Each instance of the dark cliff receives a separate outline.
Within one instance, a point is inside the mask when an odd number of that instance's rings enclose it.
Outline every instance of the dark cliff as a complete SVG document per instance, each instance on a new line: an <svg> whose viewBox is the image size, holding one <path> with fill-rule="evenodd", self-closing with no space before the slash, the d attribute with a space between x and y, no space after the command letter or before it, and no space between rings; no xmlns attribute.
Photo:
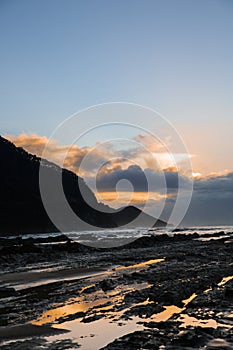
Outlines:
<svg viewBox="0 0 233 350"><path fill-rule="evenodd" d="M78 216L83 221L96 227L117 227L121 225L129 224L133 220L142 212L138 209L130 206L117 211L107 207L97 201L94 195L82 179L69 170L63 169L56 165L48 161L28 153L20 147L16 147L13 143L0 136L0 154L1 160L0 183L0 232L12 234L30 232L50 232L57 231L57 229L50 220L45 210L41 199L39 185L39 167L41 165L48 176L62 173L62 181L65 195L68 202L72 209ZM165 226L164 222L155 219L148 215L143 213L140 217L140 221L136 222L137 226ZM71 222L67 222L64 227L68 230L79 230L86 227L73 227ZM108 213L102 212L103 206ZM87 204L84 198L88 198Z"/></svg>

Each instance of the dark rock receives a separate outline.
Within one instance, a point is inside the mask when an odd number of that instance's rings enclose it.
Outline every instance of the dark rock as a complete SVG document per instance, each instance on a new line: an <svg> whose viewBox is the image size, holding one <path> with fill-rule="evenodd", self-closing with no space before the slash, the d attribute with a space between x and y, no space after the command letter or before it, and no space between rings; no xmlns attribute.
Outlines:
<svg viewBox="0 0 233 350"><path fill-rule="evenodd" d="M84 289L83 289L82 293L87 294L95 292L97 289L96 285L88 287L87 287Z"/></svg>
<svg viewBox="0 0 233 350"><path fill-rule="evenodd" d="M81 311L79 312L65 316L58 319L58 323L63 323L65 322L74 320L80 318L85 317L85 312L81 312Z"/></svg>
<svg viewBox="0 0 233 350"><path fill-rule="evenodd" d="M16 292L14 288L0 287L0 298L10 297L12 296L16 296L18 295L17 290Z"/></svg>
<svg viewBox="0 0 233 350"><path fill-rule="evenodd" d="M173 340L172 338L171 344L174 345L182 347L189 347L193 349L199 349L199 346L203 344L208 338L207 337L204 341L203 336L203 334L201 335L196 332L195 329L191 329L193 330L189 330L181 331Z"/></svg>
<svg viewBox="0 0 233 350"><path fill-rule="evenodd" d="M100 314L99 315L95 314L95 315L83 318L81 322L86 323L94 322L95 321L100 319L104 317L104 315Z"/></svg>
<svg viewBox="0 0 233 350"><path fill-rule="evenodd" d="M116 284L116 282L115 282L111 279L107 280L104 280L99 283L100 288L105 292L111 290L115 288Z"/></svg>
<svg viewBox="0 0 233 350"><path fill-rule="evenodd" d="M233 288L231 287L226 287L224 295L225 298L229 299L233 299Z"/></svg>

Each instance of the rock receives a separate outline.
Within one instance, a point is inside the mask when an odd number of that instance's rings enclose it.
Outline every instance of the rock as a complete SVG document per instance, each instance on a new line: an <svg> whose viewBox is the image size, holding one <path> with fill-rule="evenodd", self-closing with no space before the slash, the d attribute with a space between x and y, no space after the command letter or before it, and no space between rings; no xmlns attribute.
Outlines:
<svg viewBox="0 0 233 350"><path fill-rule="evenodd" d="M15 290L14 288L0 287L0 298L2 298L14 296L18 295L18 294Z"/></svg>
<svg viewBox="0 0 233 350"><path fill-rule="evenodd" d="M206 350L232 350L233 347L228 342L223 339L217 338L218 339L214 339L209 342L208 343L206 347Z"/></svg>
<svg viewBox="0 0 233 350"><path fill-rule="evenodd" d="M87 287L81 291L83 292L81 293L87 294L95 292L97 289L98 288L94 285L94 286Z"/></svg>
<svg viewBox="0 0 233 350"><path fill-rule="evenodd" d="M182 331L171 341L172 345L181 346L179 347L184 347L199 348L198 344L199 345L202 345L204 341L203 340L203 336L202 336L199 334L193 329L194 330L188 330Z"/></svg>
<svg viewBox="0 0 233 350"><path fill-rule="evenodd" d="M79 312L78 312L74 314L72 314L59 318L58 323L63 323L65 322L74 320L80 318L85 317L85 313L81 311Z"/></svg>
<svg viewBox="0 0 233 350"><path fill-rule="evenodd" d="M95 315L83 318L81 322L86 323L92 322L100 319L104 317L104 315L98 314L100 315L95 314Z"/></svg>
<svg viewBox="0 0 233 350"><path fill-rule="evenodd" d="M226 287L224 295L224 298L231 299L233 299L233 288L231 287Z"/></svg>
<svg viewBox="0 0 233 350"><path fill-rule="evenodd" d="M105 292L109 290L111 290L115 288L116 284L112 279L108 279L110 280L104 280L99 283L100 286L103 291Z"/></svg>

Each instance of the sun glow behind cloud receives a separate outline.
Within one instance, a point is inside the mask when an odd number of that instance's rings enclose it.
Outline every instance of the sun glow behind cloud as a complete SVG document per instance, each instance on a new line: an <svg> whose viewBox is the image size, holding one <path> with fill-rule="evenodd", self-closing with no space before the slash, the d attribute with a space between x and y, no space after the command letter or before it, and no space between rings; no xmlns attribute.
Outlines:
<svg viewBox="0 0 233 350"><path fill-rule="evenodd" d="M182 169L182 164L186 160L182 154L178 154L170 156L153 145L152 152L156 159L154 160L138 149L133 149L127 150L122 155L109 144L108 147L80 147L77 145L62 145L54 139L50 145L48 153L50 161L60 164L60 158L65 155L64 167L65 167L84 177L85 181L95 194L98 200L116 208L131 204L143 209L146 203L147 208L146 212L155 216L164 201L169 205L173 205L176 198L177 190L177 175L178 177L176 162L179 162ZM183 174L179 174L180 187L185 190L186 185L191 179L194 180L194 188L193 197L190 208L184 223L188 225L195 223L199 225L208 223L211 218L213 224L216 217L218 220L217 224L231 224L233 202L232 201L233 173L227 170L216 172L203 173L200 171L193 171L190 178L186 176L184 168ZM29 152L38 156L41 156L48 141L47 137L34 134L23 134L16 136L9 135L5 136L17 146L22 147ZM83 159L88 153L89 157L88 167L82 168L80 174L80 165ZM125 178L133 186L130 188L117 185ZM97 171L94 166L99 159L104 165ZM146 187L145 174L152 183L150 190ZM165 178L166 190L163 185L163 178ZM219 212L221 212L221 222L219 219ZM92 184L97 183L97 188Z"/></svg>
<svg viewBox="0 0 233 350"><path fill-rule="evenodd" d="M181 154L183 153L170 154L163 149L160 144L153 143L153 138L148 134L146 135L136 135L134 139L143 143L151 153L147 153L144 149L134 149L124 153L125 157L122 156L120 152L113 149L110 144L97 147L95 146L99 143L92 147L80 147L76 144L70 145L62 145L56 140L52 140L47 151L48 159L49 160L60 165L60 159L64 157L64 162L63 166L81 176L87 176L90 174L90 170L84 168L80 169L80 165L84 157L88 154L89 166L93 169L97 160L102 160L104 165L99 170L100 174L109 173L118 170L126 169L133 164L137 164L144 170L149 168L156 171L177 172L177 164L180 164L180 169L185 176L185 168L182 170L182 165L187 159L189 157L195 160L197 156L190 154ZM27 133L22 133L16 136L14 135L5 135L5 137L19 147L23 147L27 151L40 157L43 153L43 151L49 140L46 136L40 136L35 133L25 134ZM192 177L195 179L203 179L220 176L230 173L230 169L225 169L213 172L210 168L208 173L197 170L192 171Z"/></svg>
<svg viewBox="0 0 233 350"><path fill-rule="evenodd" d="M136 146L130 149L124 149L124 144L122 149L114 148L111 142L102 145L97 142L93 147L80 147L76 144L70 145L60 145L58 141L54 140L47 146L49 139L45 136L39 136L34 133L29 134L23 133L17 136L11 135L5 135L5 137L14 143L17 147L22 147L29 152L35 154L40 157L46 145L47 149L47 159L60 165L61 158L64 158L64 162L63 166L82 176L89 170L84 168L80 169L80 165L84 157L88 156L88 163L94 170L94 165L98 160L102 160L104 165L101 169L102 173L104 171L108 172L113 170L116 168L127 169L133 162L138 165L143 169L150 168L159 171L177 171L177 164L181 164L191 155L175 153L177 154L169 154L164 147L149 134L145 135L137 135L133 138L138 142L140 141L143 147Z"/></svg>
<svg viewBox="0 0 233 350"><path fill-rule="evenodd" d="M136 140L136 145L125 148L125 145L120 143L114 146L110 143L102 145L97 144L91 147L80 147L76 144L72 145L62 145L54 139L47 147L49 139L44 136L39 136L34 133L30 134L23 133L17 136L9 135L5 136L17 146L22 147L31 153L41 156L46 145L47 149L47 156L48 160L63 166L74 172L85 179L88 185L94 192L98 200L116 207L121 205L143 203L150 201L157 202L169 197L171 193L167 193L165 176L170 183L176 181L177 167L178 162L182 163L188 156L181 154L171 155L165 152L164 148L161 144L154 142L154 138L150 134L146 135L137 135L133 138ZM132 188L117 186L123 179L127 179ZM152 188L147 188L147 179L152 183ZM141 141L145 147L139 147L138 142ZM83 165L82 161L87 158L89 160ZM98 163L103 164L100 168L96 167ZM60 159L64 157L64 163L61 164ZM98 184L98 190L95 186L96 179ZM174 180L171 180L171 174L174 174Z"/></svg>
<svg viewBox="0 0 233 350"><path fill-rule="evenodd" d="M155 201L160 201L166 198L171 197L171 195L167 194L162 194L158 192L142 192L114 191L98 191L94 193L96 194L97 200L106 204L108 204L114 207L119 207L120 204L125 206L126 205L134 205L138 203L145 203L152 200Z"/></svg>

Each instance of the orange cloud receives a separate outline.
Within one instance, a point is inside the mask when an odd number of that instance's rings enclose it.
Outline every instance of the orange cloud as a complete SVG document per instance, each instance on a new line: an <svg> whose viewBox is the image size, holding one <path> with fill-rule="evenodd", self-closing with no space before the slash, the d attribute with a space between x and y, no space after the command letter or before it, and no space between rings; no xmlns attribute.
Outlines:
<svg viewBox="0 0 233 350"><path fill-rule="evenodd" d="M46 159L66 168L76 173L79 173L80 176L84 176L86 172L91 171L95 164L98 160L104 162L108 160L107 154L99 147L89 148L90 147L81 148L76 145L61 145L55 140L50 140L45 136L39 136L35 133L27 134L23 133L17 136L9 135L5 135L6 138L12 142L18 147L22 147L30 153L35 154L39 157L42 157L46 146ZM85 156L89 155L87 164L91 169L85 169L85 166L80 172L80 165Z"/></svg>
<svg viewBox="0 0 233 350"><path fill-rule="evenodd" d="M145 203L152 200L155 201L159 201L172 196L171 194L163 194L156 192L141 192L113 191L101 191L103 192L97 191L95 194L98 200L106 204L111 204L111 206L114 206L119 207L119 202L121 205L125 205L141 203ZM108 203L111 202L115 202L115 206L113 203Z"/></svg>
<svg viewBox="0 0 233 350"><path fill-rule="evenodd" d="M193 178L196 179L200 179L205 180L213 178L216 178L228 175L228 174L232 172L228 169L224 169L219 171L213 172L211 172L206 174L202 174L198 172L193 172Z"/></svg>
<svg viewBox="0 0 233 350"><path fill-rule="evenodd" d="M145 147L145 149L153 153L154 152L164 152L165 148L165 147L161 141L154 135L152 133L149 133L145 134L140 134L134 137L134 140Z"/></svg>
<svg viewBox="0 0 233 350"><path fill-rule="evenodd" d="M138 165L143 170L149 168L158 171L168 171L177 172L176 161L182 161L182 155L177 155L177 160L166 152L165 146L151 134L135 136L134 140L137 142L134 149L126 150L114 149L114 145L110 143L98 144L92 147L86 147L82 148L75 144L71 145L61 145L55 140L50 140L45 136L39 136L34 133L28 134L22 132L19 136L8 135L4 136L11 141L17 146L22 147L30 153L35 154L41 157L46 146L46 154L45 158L78 174L83 177L97 174L97 170L101 174L105 174L120 170L126 169L132 165Z"/></svg>
<svg viewBox="0 0 233 350"><path fill-rule="evenodd" d="M18 147L22 147L29 152L38 155L36 156L41 156L43 152L45 146L48 142L48 138L45 136L38 136L37 134L33 133L30 134L22 133L18 136L8 135L3 136L12 142Z"/></svg>

